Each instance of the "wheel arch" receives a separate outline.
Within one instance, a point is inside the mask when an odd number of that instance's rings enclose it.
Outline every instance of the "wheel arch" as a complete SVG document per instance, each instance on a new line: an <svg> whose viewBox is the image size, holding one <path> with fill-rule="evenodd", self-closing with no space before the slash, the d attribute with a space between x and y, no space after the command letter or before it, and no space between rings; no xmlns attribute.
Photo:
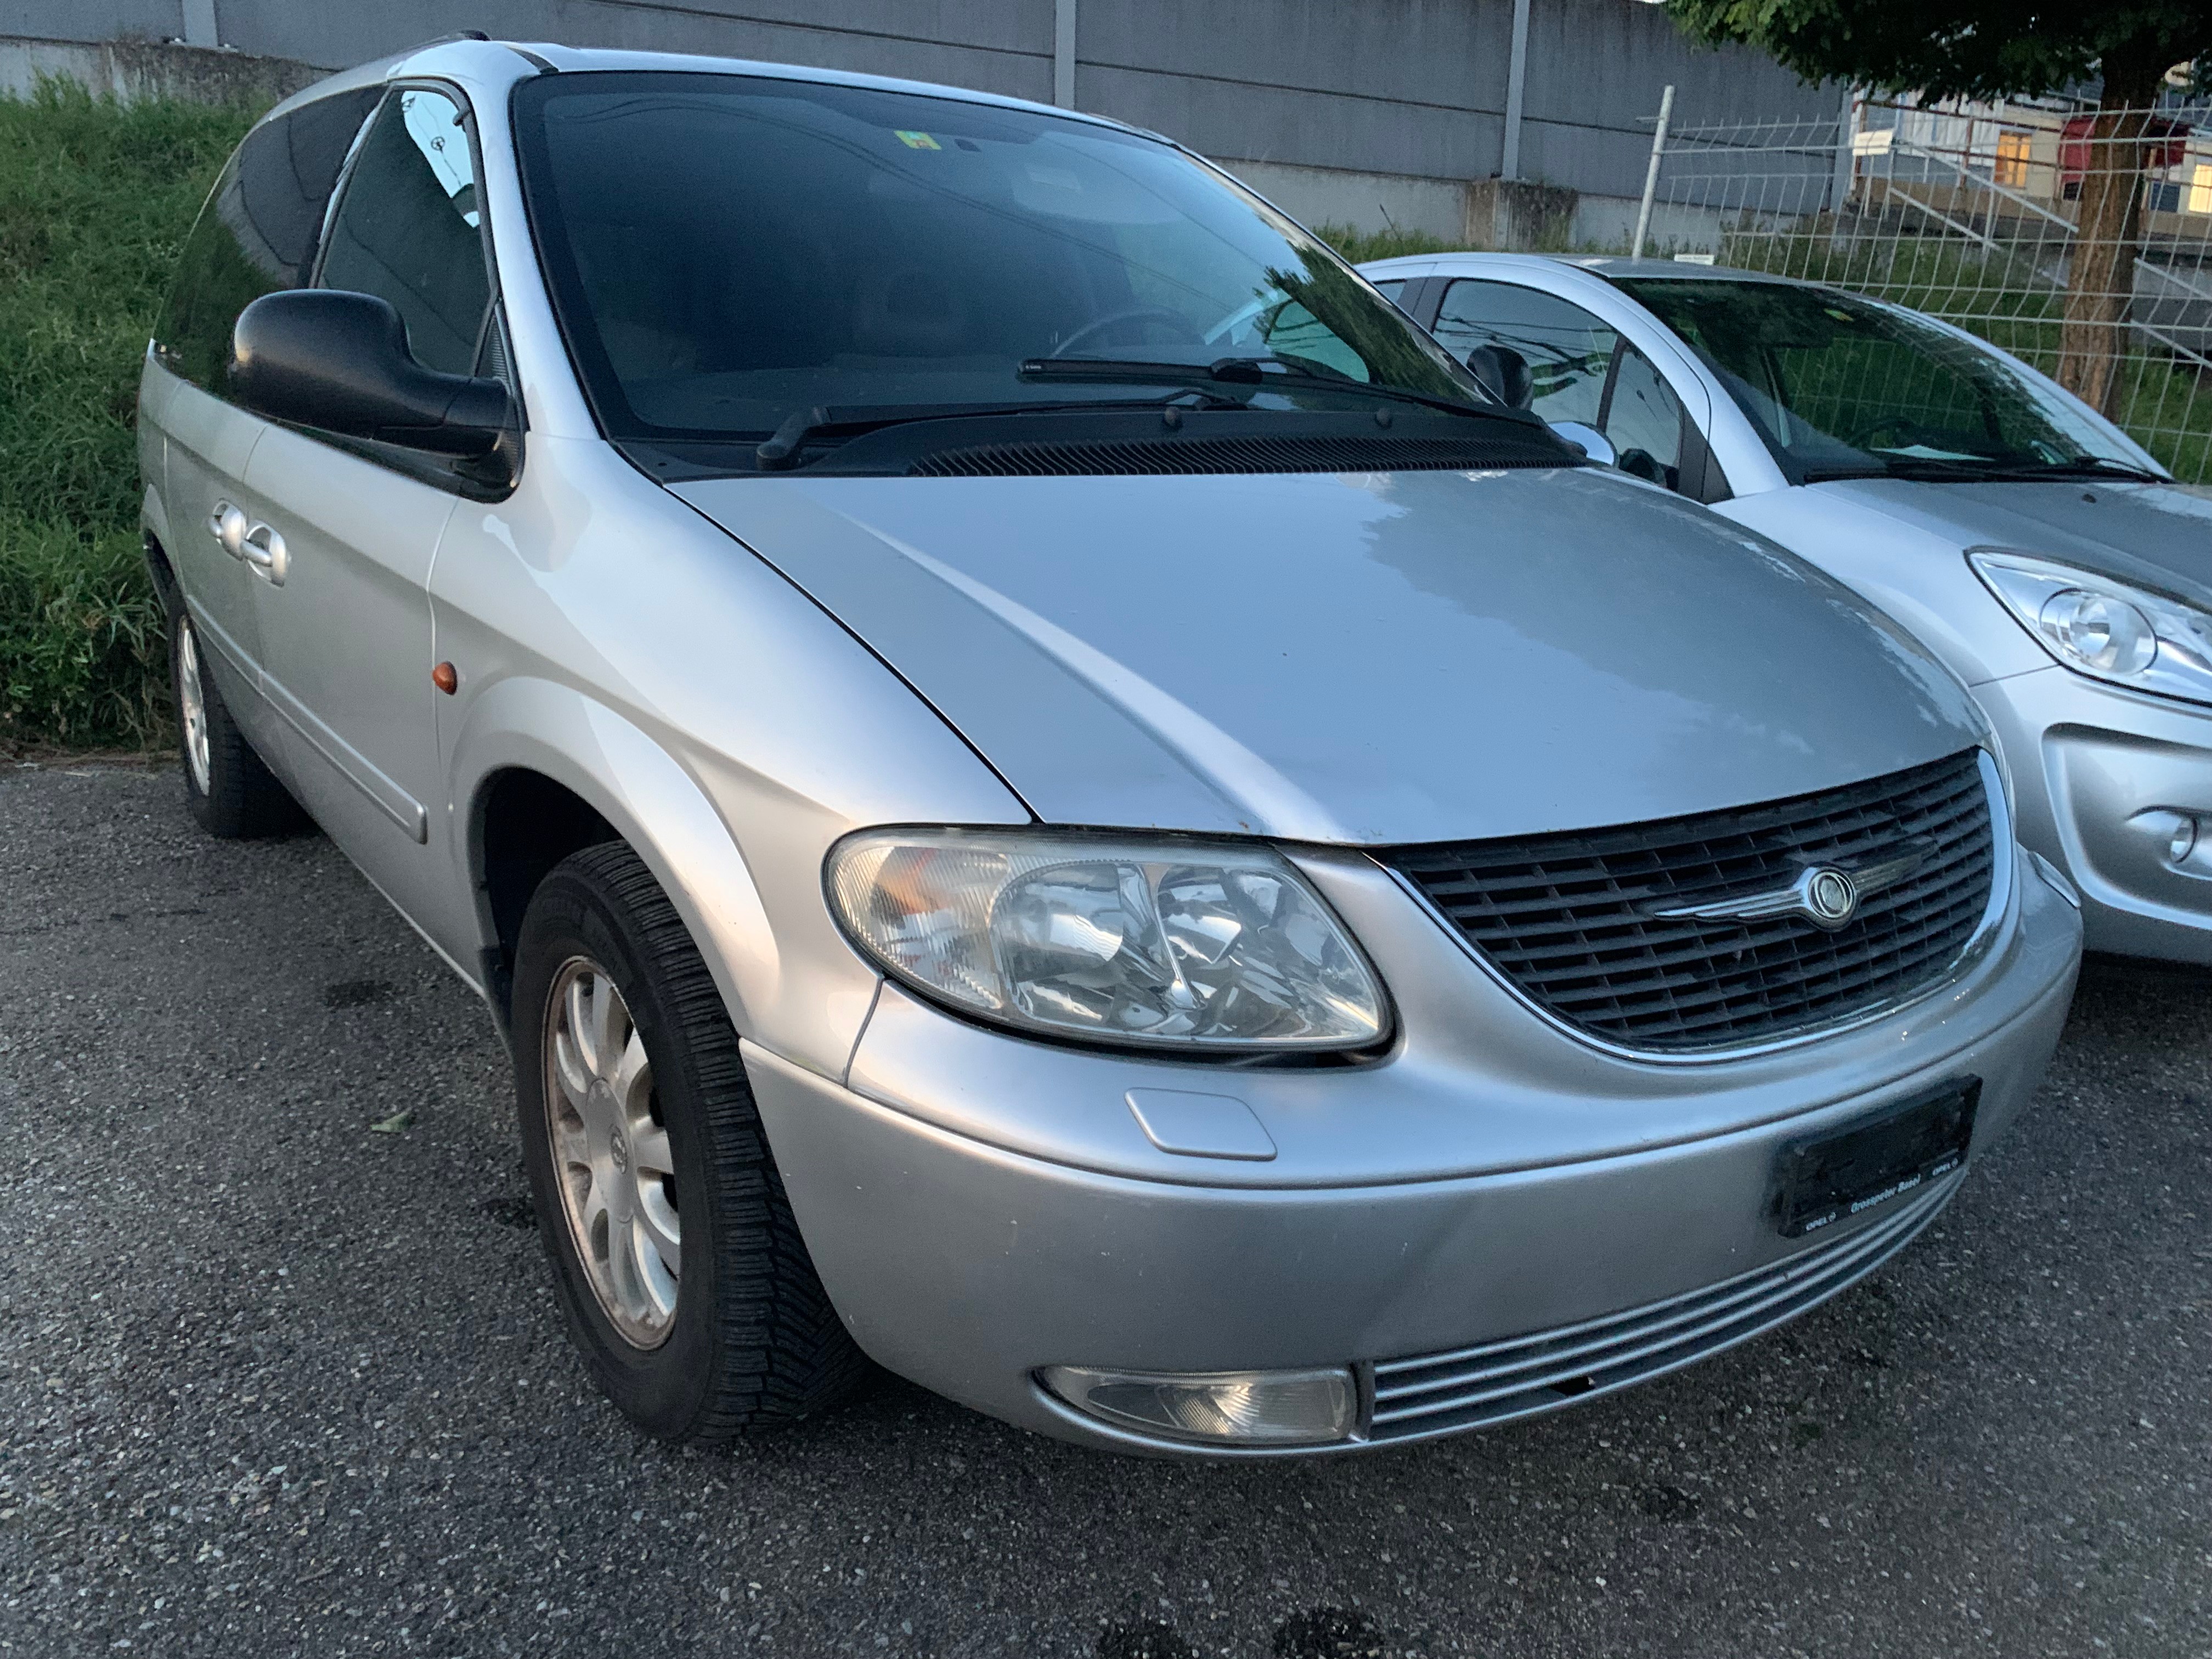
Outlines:
<svg viewBox="0 0 2212 1659"><path fill-rule="evenodd" d="M167 548L172 544L167 515L158 492L150 484L145 488L142 505L142 544L150 580L166 613L173 611L182 602L181 586Z"/></svg>
<svg viewBox="0 0 2212 1659"><path fill-rule="evenodd" d="M563 684L517 676L489 689L471 703L452 750L453 798L462 817L455 850L465 861L483 945L484 991L504 1029L509 1018L514 949L528 899L544 874L571 853L612 839L629 844L650 870L696 942L740 1034L755 1035L760 1010L775 998L780 976L778 948L765 906L737 841L703 787L670 750L625 716Z"/></svg>

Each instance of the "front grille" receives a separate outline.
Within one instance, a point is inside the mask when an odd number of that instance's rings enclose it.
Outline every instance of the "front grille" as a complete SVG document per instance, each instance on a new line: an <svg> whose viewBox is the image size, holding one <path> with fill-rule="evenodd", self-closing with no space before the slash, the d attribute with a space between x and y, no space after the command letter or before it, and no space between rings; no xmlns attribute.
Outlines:
<svg viewBox="0 0 2212 1659"><path fill-rule="evenodd" d="M1978 750L1854 786L1776 803L1607 830L1398 849L1384 855L1494 967L1535 1005L1579 1030L1632 1050L1675 1054L1773 1041L1833 1025L1934 984L1958 961L1988 908L1996 866L1990 805ZM1831 932L1799 913L1752 920L1662 919L1650 911L1776 890L1817 864L1863 869L1915 852L1923 861L1896 884L1866 896L1849 923Z"/></svg>
<svg viewBox="0 0 2212 1659"><path fill-rule="evenodd" d="M1541 430L1506 427L1480 437L1234 437L993 444L945 450L926 455L908 468L913 477L1201 475L1557 468L1581 464L1558 441Z"/></svg>
<svg viewBox="0 0 2212 1659"><path fill-rule="evenodd" d="M1492 1425L1547 1412L1687 1365L1788 1321L1848 1287L1894 1255L1929 1224L1956 1191L1957 1176L1877 1224L1705 1289L1579 1323L1451 1352L1376 1364L1370 1439L1387 1441Z"/></svg>

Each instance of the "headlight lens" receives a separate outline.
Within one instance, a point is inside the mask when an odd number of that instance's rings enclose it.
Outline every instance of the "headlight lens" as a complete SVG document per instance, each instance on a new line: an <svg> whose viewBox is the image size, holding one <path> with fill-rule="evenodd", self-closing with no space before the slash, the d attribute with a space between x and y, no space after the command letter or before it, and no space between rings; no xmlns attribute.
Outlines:
<svg viewBox="0 0 2212 1659"><path fill-rule="evenodd" d="M2181 601L2054 562L1996 549L1973 549L1967 553L1972 568L2008 611L2063 665L2089 676L2150 692L2212 704L2212 616Z"/></svg>
<svg viewBox="0 0 2212 1659"><path fill-rule="evenodd" d="M889 972L942 1001L1006 1026L1050 1035L1152 1047L1300 1050L1364 1048L1384 1034L1381 986L1347 933L1293 868L1272 849L1167 841L1114 840L1021 831L902 830L860 832L832 848L825 876L833 907L852 939Z"/></svg>

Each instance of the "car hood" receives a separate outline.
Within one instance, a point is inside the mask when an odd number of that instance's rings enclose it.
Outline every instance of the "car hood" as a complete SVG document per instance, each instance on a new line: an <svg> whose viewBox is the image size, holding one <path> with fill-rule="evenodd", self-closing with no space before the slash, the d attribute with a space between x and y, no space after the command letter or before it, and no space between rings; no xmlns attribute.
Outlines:
<svg viewBox="0 0 2212 1659"><path fill-rule="evenodd" d="M2121 580L2160 589L2212 610L2212 490L2183 484L2095 480L2043 483L1942 483L1870 478L1814 485L1814 492L1858 501L1890 517L1958 542L1959 546L1993 545L2061 561Z"/></svg>
<svg viewBox="0 0 2212 1659"><path fill-rule="evenodd" d="M1960 684L1896 626L1773 543L1660 492L1594 470L1348 475L969 478L747 477L681 483L675 492L786 574L927 698L1044 821L1371 844L1469 838L1626 823L1777 799L1863 779L1957 751L1983 728Z"/></svg>

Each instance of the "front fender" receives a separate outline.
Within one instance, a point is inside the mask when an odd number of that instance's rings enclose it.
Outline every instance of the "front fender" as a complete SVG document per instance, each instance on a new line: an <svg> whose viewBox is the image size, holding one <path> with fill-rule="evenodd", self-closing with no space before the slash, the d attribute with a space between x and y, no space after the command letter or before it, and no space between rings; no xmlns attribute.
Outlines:
<svg viewBox="0 0 2212 1659"><path fill-rule="evenodd" d="M513 768L538 773L572 792L601 814L640 855L668 896L698 945L740 1033L799 1065L841 1078L877 991L878 977L835 933L820 895L818 869L798 893L775 883L771 904L735 832L700 779L663 745L623 715L565 685L541 678L515 676L489 687L471 703L451 750L452 797L468 814L463 834L452 838L477 899L478 926L486 945L496 940L483 885L484 806L494 779Z"/></svg>

